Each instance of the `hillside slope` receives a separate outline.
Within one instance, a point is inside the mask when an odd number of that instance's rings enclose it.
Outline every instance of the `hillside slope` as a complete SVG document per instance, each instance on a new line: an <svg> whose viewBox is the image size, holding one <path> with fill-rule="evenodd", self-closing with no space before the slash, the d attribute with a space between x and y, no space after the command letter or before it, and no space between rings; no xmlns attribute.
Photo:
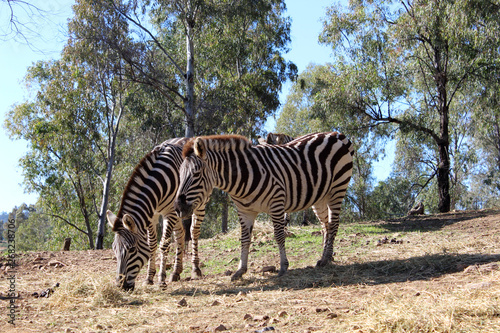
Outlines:
<svg viewBox="0 0 500 333"><path fill-rule="evenodd" d="M271 226L264 222L255 226L249 271L241 281L231 282L228 275L237 268L239 257L238 231L201 242L200 254L205 276L200 280L190 280L190 264L186 262L182 280L164 287L138 285L133 293L118 291L114 284L116 262L111 250L97 251L43 252L19 254L19 266L12 270L5 267L6 259L2 256L0 270L0 308L9 308L8 292L13 280L16 297L15 327L9 324L7 314L0 312L0 331L5 332L15 331L72 332L207 332L219 331L242 332L261 332L273 330L277 332L500 332L500 210L484 210L412 217L392 220L341 225L334 247L336 252L334 264L323 268L313 268L320 256L321 239L319 226L292 228L286 244L290 268L285 276L278 278L275 272L262 272L278 265L279 257ZM144 279L144 269L138 279Z"/></svg>

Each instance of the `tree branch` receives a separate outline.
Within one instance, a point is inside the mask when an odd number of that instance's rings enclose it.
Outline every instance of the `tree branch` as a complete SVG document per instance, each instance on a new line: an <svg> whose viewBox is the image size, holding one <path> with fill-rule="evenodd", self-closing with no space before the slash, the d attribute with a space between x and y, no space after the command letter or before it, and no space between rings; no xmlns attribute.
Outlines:
<svg viewBox="0 0 500 333"><path fill-rule="evenodd" d="M147 34L150 36L150 37L170 61L176 68L183 77L185 73L182 69L162 46L161 44L152 33L139 22L128 15L116 5L116 4L113 0L112 4L116 11L121 15L134 24Z"/></svg>

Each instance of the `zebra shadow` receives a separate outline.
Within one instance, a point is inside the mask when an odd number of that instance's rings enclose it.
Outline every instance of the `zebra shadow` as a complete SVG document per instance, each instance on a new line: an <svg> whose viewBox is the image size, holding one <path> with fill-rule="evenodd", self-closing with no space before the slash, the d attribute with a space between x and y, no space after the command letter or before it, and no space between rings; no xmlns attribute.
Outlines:
<svg viewBox="0 0 500 333"><path fill-rule="evenodd" d="M462 211L438 214L409 216L400 218L384 220L379 223L379 226L386 229L390 232L413 232L411 231L427 232L436 231L453 224L479 218L483 218L492 215L496 215L500 214L500 210L492 209L484 209L486 210L470 211Z"/></svg>
<svg viewBox="0 0 500 333"><path fill-rule="evenodd" d="M278 278L276 274L268 274L264 275L252 274L245 276L242 280L230 283L222 282L217 290L212 290L212 294L220 295L233 294L240 292L267 291L284 289L299 290L314 288L326 288L356 285L365 286L398 283L412 281L425 281L449 274L461 272L472 266L479 270L484 265L500 261L500 254L464 254L440 253L402 259L384 260L342 265L334 263L325 267L317 268L310 266L302 268L292 268L283 276ZM171 293L173 295L193 295L193 291L198 290L194 280L192 288L178 290ZM220 278L229 281L229 276ZM492 270L499 267L491 265Z"/></svg>

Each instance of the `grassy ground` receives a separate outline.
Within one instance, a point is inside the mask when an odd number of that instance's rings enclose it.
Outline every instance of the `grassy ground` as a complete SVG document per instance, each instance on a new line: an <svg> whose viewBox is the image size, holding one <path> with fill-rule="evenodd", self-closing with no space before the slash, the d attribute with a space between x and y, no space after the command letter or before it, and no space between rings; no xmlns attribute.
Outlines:
<svg viewBox="0 0 500 333"><path fill-rule="evenodd" d="M8 307L9 276L15 274L16 303L17 309L15 327L7 323L8 318L0 312L0 331L5 332L213 332L217 331L240 332L263 332L271 329L277 332L500 332L500 211L489 210L434 215L347 225L342 225L334 247L336 252L334 264L323 268L313 268L321 253L321 238L318 227L289 228L290 235L287 239L287 252L291 267L285 276L278 278L275 273L262 272L263 267L274 266L279 269L279 256L270 224L258 223L254 230L249 271L241 281L231 282L229 274L237 268L239 257L239 231L202 241L200 251L205 278L190 281L190 269L187 263L181 280L164 287L138 285L132 293L121 292L114 285L115 260L111 251L81 251L28 253L20 255L20 266L14 271L0 267L0 307ZM34 297L33 293L41 293L53 287L50 297Z"/></svg>

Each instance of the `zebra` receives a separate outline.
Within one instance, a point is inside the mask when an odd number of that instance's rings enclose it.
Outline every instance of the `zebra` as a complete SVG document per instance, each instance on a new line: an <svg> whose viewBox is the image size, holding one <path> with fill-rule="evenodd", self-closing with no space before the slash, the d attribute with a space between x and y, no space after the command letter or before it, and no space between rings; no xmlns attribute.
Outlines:
<svg viewBox="0 0 500 333"><path fill-rule="evenodd" d="M351 142L342 134L335 132L309 134L298 138L284 145L264 145L252 146L249 140L241 136L210 136L191 139L184 147L183 154L184 160L180 169L180 182L174 206L179 217L189 216L195 207L205 201L214 187L220 188L230 195L237 208L241 230L241 254L238 269L231 278L232 281L241 278L246 271L253 224L258 213L263 212L270 214L273 223L275 238L278 244L280 256L280 270L278 276L285 274L289 265L285 250L284 214L302 210L312 206L315 213L322 225L323 241L323 253L316 266L324 266L333 260L333 243L338 230L340 209L352 174L354 148Z"/></svg>
<svg viewBox="0 0 500 333"><path fill-rule="evenodd" d="M117 283L120 288L127 290L134 289L136 277L147 260L148 262L146 284L153 284L153 279L156 272L156 264L157 236L156 231L159 215L163 216L163 230L160 245L161 253L159 283L164 285L166 277L166 258L171 240L172 231L174 231L176 247L175 261L173 271L170 277L170 282L179 280L182 269L182 262L184 239L184 227L174 210L173 205L179 182L179 168L182 162L182 148L189 138L176 138L168 140L157 146L142 159L135 168L124 190L119 210L116 215L107 210L107 221L115 234L113 248L117 261ZM201 271L199 267L198 242L200 227L204 217L204 209L206 201L194 210L191 227L192 249L192 278L201 277Z"/></svg>
<svg viewBox="0 0 500 333"><path fill-rule="evenodd" d="M293 140L294 140L294 138L288 135L280 133L268 133L266 139L263 138L259 136L258 138L258 142L262 145L270 144L273 145L280 145L285 144Z"/></svg>

